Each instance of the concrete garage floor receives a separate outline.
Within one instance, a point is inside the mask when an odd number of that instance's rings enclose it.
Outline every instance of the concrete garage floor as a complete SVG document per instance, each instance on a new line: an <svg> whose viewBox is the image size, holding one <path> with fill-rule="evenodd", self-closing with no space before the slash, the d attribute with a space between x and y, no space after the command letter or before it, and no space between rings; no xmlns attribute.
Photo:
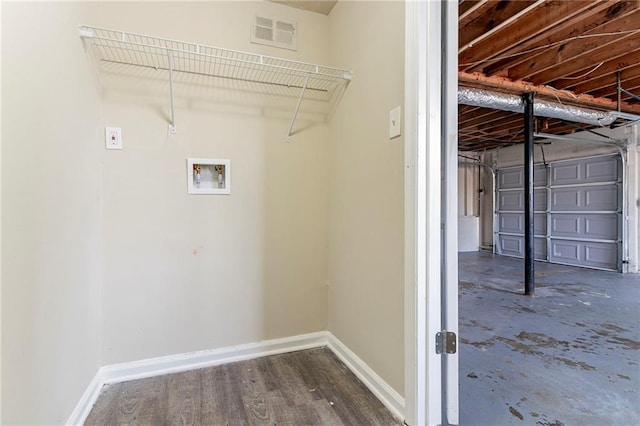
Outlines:
<svg viewBox="0 0 640 426"><path fill-rule="evenodd" d="M459 313L460 397L461 425L640 425L640 275L628 275L536 262L536 291L533 297L523 295L523 260L482 253L461 253L459 259Z"/></svg>

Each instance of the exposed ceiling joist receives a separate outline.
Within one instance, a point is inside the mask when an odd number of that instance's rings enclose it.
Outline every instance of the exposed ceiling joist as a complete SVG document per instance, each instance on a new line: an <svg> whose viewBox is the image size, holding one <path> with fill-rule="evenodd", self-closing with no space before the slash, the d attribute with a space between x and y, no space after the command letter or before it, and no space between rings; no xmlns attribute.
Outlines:
<svg viewBox="0 0 640 426"><path fill-rule="evenodd" d="M538 99L602 111L620 111L636 116L640 114L640 101L636 96L640 90L640 0L546 0L542 1L466 0L459 5L459 83L461 87L477 88L516 95L535 91ZM468 107L460 106L459 111L460 149L476 150L522 142L522 114L494 110L480 106ZM553 118L536 120L537 126L544 126L544 131L563 135L579 129ZM636 117L622 114L613 124L618 125ZM617 72L623 89L619 97Z"/></svg>

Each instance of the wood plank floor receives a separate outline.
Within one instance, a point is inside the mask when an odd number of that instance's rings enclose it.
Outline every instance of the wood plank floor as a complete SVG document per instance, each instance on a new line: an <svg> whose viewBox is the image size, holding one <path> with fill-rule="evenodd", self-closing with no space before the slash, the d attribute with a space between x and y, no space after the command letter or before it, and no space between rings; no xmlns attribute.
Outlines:
<svg viewBox="0 0 640 426"><path fill-rule="evenodd" d="M328 348L314 349L271 356L196 370L105 386L84 425L346 425L402 425L383 405Z"/></svg>

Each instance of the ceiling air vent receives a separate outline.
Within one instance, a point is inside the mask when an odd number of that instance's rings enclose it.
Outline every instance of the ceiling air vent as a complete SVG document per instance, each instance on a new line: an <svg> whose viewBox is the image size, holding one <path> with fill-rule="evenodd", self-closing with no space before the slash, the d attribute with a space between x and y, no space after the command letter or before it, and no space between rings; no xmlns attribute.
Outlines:
<svg viewBox="0 0 640 426"><path fill-rule="evenodd" d="M251 37L251 42L261 44L293 50L297 50L297 45L296 24L264 17L256 16L252 26Z"/></svg>

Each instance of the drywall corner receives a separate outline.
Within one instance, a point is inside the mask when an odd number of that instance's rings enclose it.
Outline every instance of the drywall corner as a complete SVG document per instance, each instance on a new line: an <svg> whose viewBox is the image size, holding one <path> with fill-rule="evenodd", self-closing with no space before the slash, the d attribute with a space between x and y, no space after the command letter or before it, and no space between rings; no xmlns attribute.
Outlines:
<svg viewBox="0 0 640 426"><path fill-rule="evenodd" d="M330 61L333 66L351 70L354 75L330 123L330 165L329 276L328 329L394 389L401 394L404 390L404 136L389 139L389 111L404 103L404 2L337 2L330 15Z"/></svg>
<svg viewBox="0 0 640 426"><path fill-rule="evenodd" d="M78 3L38 3L2 2L2 156L1 160L2 234L2 422L8 424L60 424L64 422L100 364L100 277L101 273L99 124L100 120L100 104L76 27L94 6Z"/></svg>
<svg viewBox="0 0 640 426"><path fill-rule="evenodd" d="M391 412L398 420L403 421L405 413L405 402L403 397L388 384L360 358L337 338L331 332L327 332L328 346L332 351L367 387Z"/></svg>

